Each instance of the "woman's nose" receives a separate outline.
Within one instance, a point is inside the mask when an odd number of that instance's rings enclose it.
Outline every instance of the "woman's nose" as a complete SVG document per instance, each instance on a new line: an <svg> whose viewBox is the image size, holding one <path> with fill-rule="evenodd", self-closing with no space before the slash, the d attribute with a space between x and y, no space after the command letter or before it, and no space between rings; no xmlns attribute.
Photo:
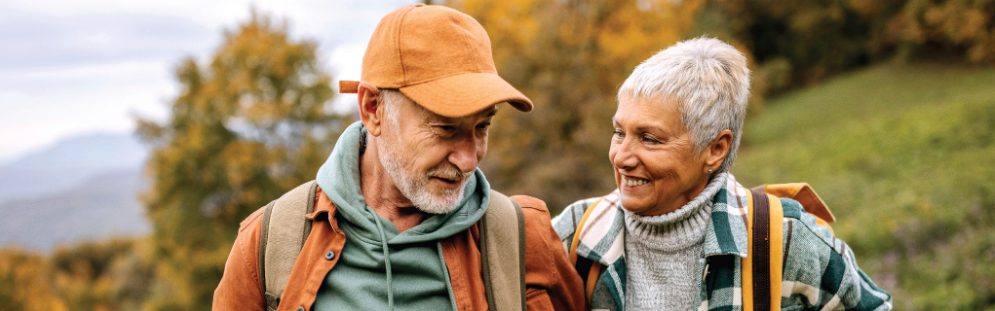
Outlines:
<svg viewBox="0 0 995 311"><path fill-rule="evenodd" d="M610 151L612 164L616 169L625 170L633 170L638 164L638 160L632 152L626 140L620 143L612 145Z"/></svg>

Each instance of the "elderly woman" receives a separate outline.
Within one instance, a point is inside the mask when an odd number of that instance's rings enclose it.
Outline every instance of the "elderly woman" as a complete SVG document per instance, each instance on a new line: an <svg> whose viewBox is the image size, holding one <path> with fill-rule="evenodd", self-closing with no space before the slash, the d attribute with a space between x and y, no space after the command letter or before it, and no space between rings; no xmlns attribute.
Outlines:
<svg viewBox="0 0 995 311"><path fill-rule="evenodd" d="M747 209L751 209L749 190L740 185L730 172L741 138L749 90L749 72L744 56L731 46L716 39L700 38L679 43L660 52L636 67L619 90L617 111L611 120L614 130L609 153L618 189L604 196L582 200L572 204L553 220L557 232L575 260L577 270L586 281L590 309L635 310L737 310L754 308L749 302L763 300L742 292L772 292L767 306L796 310L859 309L874 310L891 309L891 297L860 270L850 249L828 230L818 225L818 219L804 210L822 200L775 199L783 209L783 245L781 262L770 261L782 267L782 277L766 285L749 282L745 289L741 279L758 277L744 273L743 260L749 253Z"/></svg>

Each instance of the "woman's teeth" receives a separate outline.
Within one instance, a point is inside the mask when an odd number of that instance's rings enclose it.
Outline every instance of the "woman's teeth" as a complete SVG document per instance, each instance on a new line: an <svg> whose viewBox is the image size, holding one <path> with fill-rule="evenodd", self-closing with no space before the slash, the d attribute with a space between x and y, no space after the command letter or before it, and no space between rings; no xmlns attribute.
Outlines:
<svg viewBox="0 0 995 311"><path fill-rule="evenodd" d="M647 183L648 181L641 179L637 179L625 178L623 182L625 186L637 186L642 185Z"/></svg>

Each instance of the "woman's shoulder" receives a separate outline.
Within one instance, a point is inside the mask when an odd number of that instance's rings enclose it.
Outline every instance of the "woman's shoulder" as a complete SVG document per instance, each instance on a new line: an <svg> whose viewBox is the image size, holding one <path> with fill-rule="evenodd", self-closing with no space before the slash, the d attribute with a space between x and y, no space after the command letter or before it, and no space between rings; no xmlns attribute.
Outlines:
<svg viewBox="0 0 995 311"><path fill-rule="evenodd" d="M557 216L552 219L553 226L560 238L572 236L585 215L589 209L593 208L606 200L614 200L617 195L615 191L605 195L578 200L566 206Z"/></svg>

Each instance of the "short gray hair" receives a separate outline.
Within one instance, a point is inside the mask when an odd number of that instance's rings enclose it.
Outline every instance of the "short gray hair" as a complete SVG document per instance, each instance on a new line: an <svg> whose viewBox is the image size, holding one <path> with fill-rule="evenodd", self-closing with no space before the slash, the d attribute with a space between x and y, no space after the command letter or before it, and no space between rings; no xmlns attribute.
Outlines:
<svg viewBox="0 0 995 311"><path fill-rule="evenodd" d="M378 105L384 109L384 113L385 121L387 121L388 127L391 127L393 131L397 131L400 116L399 109L400 102L405 99L403 94L399 91L390 89L383 89L379 91L379 95L377 98Z"/></svg>
<svg viewBox="0 0 995 311"><path fill-rule="evenodd" d="M731 167L740 143L749 95L750 73L746 59L740 52L728 44L713 38L701 37L680 42L657 53L637 66L620 88L618 94L620 100L623 95L645 99L672 100L677 103L683 125L688 131L695 146L695 152L702 152L723 128L731 130L733 137L729 153L719 171L728 171Z"/></svg>

